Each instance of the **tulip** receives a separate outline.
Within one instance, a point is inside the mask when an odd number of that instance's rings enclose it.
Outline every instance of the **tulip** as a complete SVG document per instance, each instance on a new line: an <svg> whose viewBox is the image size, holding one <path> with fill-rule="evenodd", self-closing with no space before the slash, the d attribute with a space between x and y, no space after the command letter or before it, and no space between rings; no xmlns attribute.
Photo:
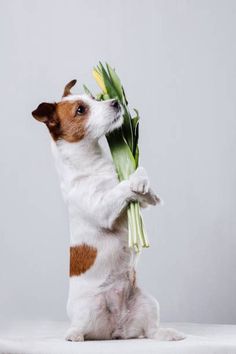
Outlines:
<svg viewBox="0 0 236 354"><path fill-rule="evenodd" d="M94 68L92 72L93 76L96 81L98 85L101 89L103 94L106 94L107 93L106 88L104 84L103 78L102 77L98 70L97 70Z"/></svg>
<svg viewBox="0 0 236 354"><path fill-rule="evenodd" d="M114 98L118 99L123 109L124 122L121 128L115 131L110 133L106 136L119 180L121 181L129 178L130 174L132 174L138 166L139 158L138 140L139 136L139 115L138 111L134 109L135 114L133 118L129 110L128 103L123 86L115 70L111 68L109 64L104 65L100 62L97 67L93 69L92 74L102 92L97 95L97 99L102 100L110 99ZM140 252L141 247L149 247L149 243L144 229L143 220L140 211L140 207L138 202L131 202L127 208L128 224L128 243L129 247L134 249L136 252ZM84 85L85 92L90 92L85 85Z"/></svg>

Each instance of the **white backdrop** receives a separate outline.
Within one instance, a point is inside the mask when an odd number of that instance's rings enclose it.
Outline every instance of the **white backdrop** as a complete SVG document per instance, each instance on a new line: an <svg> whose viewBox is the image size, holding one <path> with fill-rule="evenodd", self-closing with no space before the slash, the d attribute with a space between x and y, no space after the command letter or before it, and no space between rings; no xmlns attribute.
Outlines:
<svg viewBox="0 0 236 354"><path fill-rule="evenodd" d="M0 185L1 189L0 258L0 315L4 318L35 318L64 319L68 284L68 242L69 238L67 214L60 193L58 179L50 152L48 131L32 119L31 112L41 101L59 100L65 83L74 78L80 80L76 90L80 90L83 82L95 89L90 69L100 60L107 61L116 68L124 84L131 105L139 109L142 117L140 147L142 164L146 167L153 185L165 202L163 207L149 209L145 214L146 225L152 246L143 252L139 266L139 282L157 297L161 306L162 319L168 321L182 321L236 323L236 284L235 275L236 225L235 221L236 201L236 172L235 163L236 141L236 40L236 2L228 0L160 0L102 0L98 1L66 0L49 1L35 0L1 1L0 35L1 39L1 113Z"/></svg>

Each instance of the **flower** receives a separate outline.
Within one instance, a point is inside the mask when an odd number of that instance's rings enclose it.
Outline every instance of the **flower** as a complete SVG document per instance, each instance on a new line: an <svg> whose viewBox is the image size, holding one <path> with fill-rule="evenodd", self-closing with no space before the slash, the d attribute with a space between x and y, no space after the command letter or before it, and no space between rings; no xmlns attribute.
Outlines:
<svg viewBox="0 0 236 354"><path fill-rule="evenodd" d="M93 76L96 81L98 85L101 89L104 94L107 94L107 90L105 86L104 81L101 74L99 73L97 69L94 68L92 72Z"/></svg>

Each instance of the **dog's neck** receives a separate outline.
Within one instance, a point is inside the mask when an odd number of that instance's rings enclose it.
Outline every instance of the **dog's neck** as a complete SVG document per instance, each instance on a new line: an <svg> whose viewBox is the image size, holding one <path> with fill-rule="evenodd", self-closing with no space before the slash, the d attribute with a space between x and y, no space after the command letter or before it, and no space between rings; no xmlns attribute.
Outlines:
<svg viewBox="0 0 236 354"><path fill-rule="evenodd" d="M102 156L102 150L97 140L91 140L86 139L75 143L70 143L63 140L59 141L56 143L58 151L61 157L63 163L70 168L74 168L82 170L88 166L91 166L96 160Z"/></svg>
<svg viewBox="0 0 236 354"><path fill-rule="evenodd" d="M65 201L67 201L67 196L71 189L79 180L89 178L93 176L103 175L115 173L114 167L111 161L107 158L102 149L98 141L91 141L85 140L75 143L70 143L62 140L57 142L52 141L52 152L54 156L57 170L61 181L61 185L62 193L64 197Z"/></svg>
<svg viewBox="0 0 236 354"><path fill-rule="evenodd" d="M53 143L53 155L57 154L56 158L59 158L64 167L65 168L71 170L79 171L83 172L89 168L90 170L92 166L96 165L97 161L103 157L103 153L101 148L97 140L93 141L84 140L74 143L70 143L63 140Z"/></svg>
<svg viewBox="0 0 236 354"><path fill-rule="evenodd" d="M56 142L52 141L51 145L52 151L54 157L57 170L60 178L61 184L62 193L66 202L68 194L76 181L78 181L82 178L88 178L93 174L98 172L104 160L103 153L98 141L82 141L74 143L70 143L63 140Z"/></svg>

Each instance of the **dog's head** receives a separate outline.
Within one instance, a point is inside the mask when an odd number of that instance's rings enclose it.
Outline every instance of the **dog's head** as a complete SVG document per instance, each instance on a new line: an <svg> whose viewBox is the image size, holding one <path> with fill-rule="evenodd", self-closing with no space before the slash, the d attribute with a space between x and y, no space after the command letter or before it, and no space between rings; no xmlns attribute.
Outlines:
<svg viewBox="0 0 236 354"><path fill-rule="evenodd" d="M70 90L75 84L77 80L73 80L66 85L64 91L63 96L61 101L56 103L50 103L42 102L32 113L33 117L39 121L46 124L52 137L56 141L62 139L73 143L89 137L93 139L97 139L106 134L121 126L123 121L122 118L121 108L117 100L98 101L89 95L77 95L71 94Z"/></svg>

